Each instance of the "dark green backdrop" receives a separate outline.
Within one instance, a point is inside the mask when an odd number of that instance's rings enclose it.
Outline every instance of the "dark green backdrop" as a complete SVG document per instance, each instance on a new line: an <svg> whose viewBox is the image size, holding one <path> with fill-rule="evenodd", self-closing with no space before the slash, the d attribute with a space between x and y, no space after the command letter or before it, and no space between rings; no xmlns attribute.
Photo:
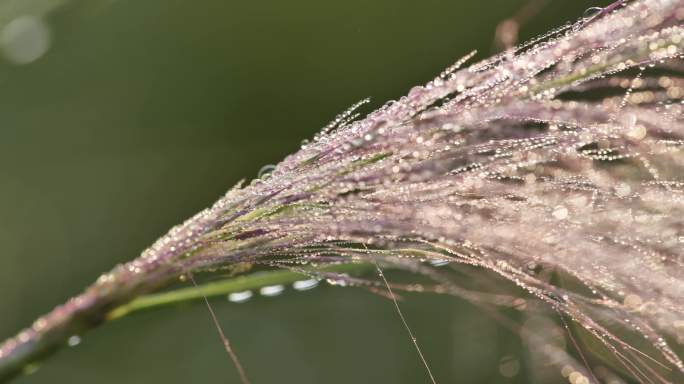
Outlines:
<svg viewBox="0 0 684 384"><path fill-rule="evenodd" d="M312 0L125 0L111 1L0 0L1 25L22 14L50 10L44 17L52 35L47 54L27 65L0 62L0 338L6 337L92 282L99 273L134 257L168 228L209 204L242 177L253 178L262 165L279 161L347 106L370 95L376 106L427 80L470 50L479 49L479 59L492 52L495 25L519 10L524 0L439 1L359 0L334 1ZM428 379L389 301L359 290L323 286L309 292L288 292L276 298L256 298L242 305L214 299L215 308L254 383L422 383ZM192 304L132 316L87 335L80 346L63 352L19 383L213 383L238 382L204 307ZM499 360L507 354L524 359L518 338L467 303L452 298L410 295L402 306L440 383L527 383L525 365L516 377L508 380L498 372ZM582 15L584 9L607 1L553 0L521 32L527 38Z"/></svg>

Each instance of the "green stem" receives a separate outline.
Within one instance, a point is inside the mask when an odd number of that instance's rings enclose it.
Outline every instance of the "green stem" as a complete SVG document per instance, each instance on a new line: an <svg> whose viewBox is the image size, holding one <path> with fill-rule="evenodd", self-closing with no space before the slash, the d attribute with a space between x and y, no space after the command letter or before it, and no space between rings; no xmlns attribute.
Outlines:
<svg viewBox="0 0 684 384"><path fill-rule="evenodd" d="M138 311L151 309L187 301L196 300L206 297L212 297L226 295L232 293L258 289L264 286L289 284L307 277L306 274L291 271L279 270L280 271L261 272L220 281L212 282L192 287L178 289L170 291L142 296L109 312L106 316L106 320L114 320ZM357 274L373 270L373 265L365 263L359 264L341 264L321 268L310 271L318 273L350 273Z"/></svg>
<svg viewBox="0 0 684 384"><path fill-rule="evenodd" d="M15 337L0 345L15 345L8 354L0 348L0 383L9 381L23 373L31 372L37 364L65 346L70 336L82 334L112 320L123 317L134 312L201 298L228 294L234 292L258 289L265 286L291 283L308 277L307 272L315 273L347 273L356 274L373 269L369 264L350 263L314 268L303 269L301 273L282 270L263 272L161 293L151 293L175 282L180 271L162 269L154 271L139 281L122 280L108 289L103 290L101 286L96 283L81 294L37 321L30 332L25 330ZM37 330L36 323L45 322L44 326Z"/></svg>

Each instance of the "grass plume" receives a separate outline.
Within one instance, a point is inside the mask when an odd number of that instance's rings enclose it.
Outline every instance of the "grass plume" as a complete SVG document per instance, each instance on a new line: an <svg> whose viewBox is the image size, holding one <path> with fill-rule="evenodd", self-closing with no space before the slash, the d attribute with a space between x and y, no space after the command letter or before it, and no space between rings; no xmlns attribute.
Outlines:
<svg viewBox="0 0 684 384"><path fill-rule="evenodd" d="M245 264L284 269L347 284L382 287L382 281L335 272L334 267L360 263L407 270L430 279L432 290L465 297L476 302L515 303L517 298L498 292L472 291L455 277L464 267L503 278L521 289L518 295L555 311L566 328L576 327L600 344L614 362L614 371L644 383L681 381L684 368L679 351L684 341L684 183L682 179L684 134L683 111L684 0L621 0L523 45L462 69L472 55L467 56L426 84L412 88L406 96L387 104L360 120L356 114L363 101L341 115L295 153L248 185L237 185L212 206L172 230L134 260L101 276L92 286L0 346L0 380L14 377L28 366L55 351L69 338L105 322L137 299L177 281L179 277ZM587 380L596 381L612 375L586 372ZM434 266L448 261L448 268Z"/></svg>

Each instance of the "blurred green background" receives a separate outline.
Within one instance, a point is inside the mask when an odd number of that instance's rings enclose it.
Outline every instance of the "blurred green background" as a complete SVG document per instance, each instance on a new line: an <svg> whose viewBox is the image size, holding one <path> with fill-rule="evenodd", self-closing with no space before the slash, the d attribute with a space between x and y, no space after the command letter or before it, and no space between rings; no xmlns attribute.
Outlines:
<svg viewBox="0 0 684 384"><path fill-rule="evenodd" d="M210 204L241 178L253 178L262 165L279 161L346 107L369 95L376 106L405 93L413 85L426 81L471 49L479 49L478 59L492 53L496 24L516 13L528 0L450 1L348 0L344 1L122 0L0 0L0 254L0 339L8 336L92 282L100 273L134 257L171 226ZM287 291L277 298L257 297L240 305L216 298L214 306L253 383L417 383L429 381L390 301L357 289L322 286L307 292ZM239 382L203 305L190 304L130 316L87 335L79 346L64 351L19 383L188 383ZM409 294L402 306L440 383L528 383L531 379L519 337L470 304L454 298ZM587 7L605 5L608 1L552 0L520 31L523 40L581 16ZM500 372L500 360L506 357L520 360L520 370L510 378Z"/></svg>

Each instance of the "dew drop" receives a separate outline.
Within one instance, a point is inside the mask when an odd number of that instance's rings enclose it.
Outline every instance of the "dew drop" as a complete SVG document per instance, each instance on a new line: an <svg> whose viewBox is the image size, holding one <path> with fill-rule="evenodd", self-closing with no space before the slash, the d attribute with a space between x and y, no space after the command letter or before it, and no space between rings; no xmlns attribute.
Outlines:
<svg viewBox="0 0 684 384"><path fill-rule="evenodd" d="M326 279L326 282L331 285L335 286L339 286L343 287L348 286L348 282L346 280L342 279L332 279L328 278L330 279Z"/></svg>
<svg viewBox="0 0 684 384"><path fill-rule="evenodd" d="M302 291L309 290L314 288L318 285L319 281L316 279L306 279L308 280L303 280L295 281L292 286L295 290Z"/></svg>
<svg viewBox="0 0 684 384"><path fill-rule="evenodd" d="M619 183L615 188L615 193L620 197L626 197L630 195L631 191L631 187L626 183Z"/></svg>
<svg viewBox="0 0 684 384"><path fill-rule="evenodd" d="M387 109L391 107L395 102L395 100L389 100L385 102L381 108L383 109Z"/></svg>
<svg viewBox="0 0 684 384"><path fill-rule="evenodd" d="M644 139L647 135L647 129L642 125L636 125L631 129L627 132L627 136L632 139L635 140L640 140Z"/></svg>
<svg viewBox="0 0 684 384"><path fill-rule="evenodd" d="M572 384L588 384L589 382L588 378L578 371L572 371L568 376L568 381Z"/></svg>
<svg viewBox="0 0 684 384"><path fill-rule="evenodd" d="M257 176L258 178L263 180L268 179L273 171L276 167L275 165L269 164L268 165L264 165L259 171Z"/></svg>
<svg viewBox="0 0 684 384"><path fill-rule="evenodd" d="M254 294L250 291L243 291L239 292L235 292L228 295L228 299L230 302L239 303L245 302L250 299L253 295Z"/></svg>
<svg viewBox="0 0 684 384"><path fill-rule="evenodd" d="M436 267L447 265L451 262L450 261L446 259L435 259L430 261L430 264Z"/></svg>
<svg viewBox="0 0 684 384"><path fill-rule="evenodd" d="M555 219L559 220L563 220L567 218L569 214L569 212L567 208L561 205L560 205L556 207L555 208L552 214Z"/></svg>
<svg viewBox="0 0 684 384"><path fill-rule="evenodd" d="M270 285L272 286L268 286L262 287L259 291L259 293L263 296L271 297L280 295L284 290L285 287L282 285Z"/></svg>
<svg viewBox="0 0 684 384"><path fill-rule="evenodd" d="M67 341L68 346L73 347L74 347L80 344L81 343L81 339L80 336L76 335L72 335L74 336L69 337Z"/></svg>

